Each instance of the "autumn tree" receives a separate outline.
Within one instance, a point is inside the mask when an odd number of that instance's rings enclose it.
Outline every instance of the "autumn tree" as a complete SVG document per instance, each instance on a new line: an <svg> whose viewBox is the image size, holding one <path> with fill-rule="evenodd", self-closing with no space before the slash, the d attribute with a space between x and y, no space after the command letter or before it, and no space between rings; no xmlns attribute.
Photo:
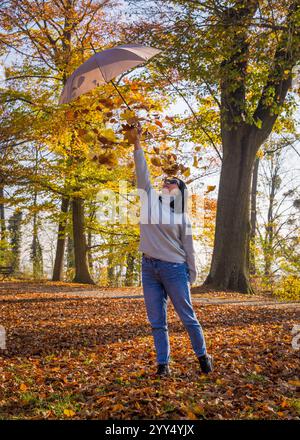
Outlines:
<svg viewBox="0 0 300 440"><path fill-rule="evenodd" d="M130 25L130 35L141 42L147 41L164 51L165 57L156 67L162 75L169 75L171 82L175 72L175 82L181 86L181 92L186 96L194 95L196 102L208 96L212 98L213 106L219 111L219 133L222 152L222 162L218 196L214 247L210 271L204 284L216 288L233 290L248 293L254 291L249 282L249 274L247 262L247 247L250 229L249 214L249 200L252 170L257 151L270 134L277 119L283 112L291 112L294 103L292 94L288 93L291 88L294 67L299 63L300 54L299 21L299 2L294 0L270 3L263 0L239 1L186 1L176 0L168 2L154 1L150 3L127 1L132 7L129 13L138 15L134 33ZM211 138L209 130L195 110L194 126ZM214 141L214 147L219 147Z"/></svg>
<svg viewBox="0 0 300 440"><path fill-rule="evenodd" d="M31 79L31 83L43 81L48 90L53 89L56 93L48 93L48 99L53 104L53 99L57 100L59 91L74 68L91 53L91 43L98 47L104 47L108 30L112 41L114 33L113 29L104 18L107 6L112 7L117 4L110 0L95 1L91 0L67 0L62 2L50 1L12 1L1 2L1 27L4 31L1 35L1 44L6 47L7 53L11 52L22 60L11 71L6 73L10 80L19 81ZM83 223L83 218L75 218L76 233L74 235L74 242L75 252L79 252L80 267L76 266L80 274L75 276L76 280L83 282L93 282L89 275L86 258L85 239L83 229L77 226ZM54 279L61 279L62 271L65 244L64 219L61 218L58 227L57 254L56 252ZM72 206L75 211L75 216L84 216L84 210L81 197L72 199ZM66 197L62 196L62 216L65 212ZM34 98L26 100L28 104L36 102Z"/></svg>
<svg viewBox="0 0 300 440"><path fill-rule="evenodd" d="M61 212L59 217L56 258L55 257L53 279L61 279L64 265L63 263L67 222L71 224L73 229L70 243L74 244L75 281L92 283L87 260L88 243L86 239L87 223L85 213L85 204L90 202L102 185L123 175L128 177L127 163L121 163L123 158L128 156L128 144L120 132L120 119L125 125L132 115L122 115L125 106L113 87L109 85L67 106L57 107L56 103L62 87L70 73L94 52L92 47L101 50L114 43L117 37L115 22L118 16L110 17L107 9L115 4L111 1L77 1L60 2L4 2L2 16L3 40L8 52L12 50L18 54L18 62L6 69L8 87L7 100L12 97L38 112L34 141L44 146L56 157L56 172L49 161L44 172L34 178L35 185L61 195ZM123 81L123 90L133 111L161 112L163 103L160 91L156 92L144 82ZM148 131L153 133L161 128L162 124L153 114L154 124L148 123ZM90 155L91 149L97 152L97 161L92 165ZM133 171L133 163L131 163L131 175ZM112 127L106 130L106 124Z"/></svg>

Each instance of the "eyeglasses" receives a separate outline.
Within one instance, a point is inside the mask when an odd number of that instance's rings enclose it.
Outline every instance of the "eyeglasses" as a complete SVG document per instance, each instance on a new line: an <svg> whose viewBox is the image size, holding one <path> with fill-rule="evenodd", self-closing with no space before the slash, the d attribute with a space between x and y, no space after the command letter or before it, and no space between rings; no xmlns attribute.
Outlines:
<svg viewBox="0 0 300 440"><path fill-rule="evenodd" d="M171 178L167 178L163 179L163 182L167 184L177 184L179 187L179 182L176 178L170 179Z"/></svg>

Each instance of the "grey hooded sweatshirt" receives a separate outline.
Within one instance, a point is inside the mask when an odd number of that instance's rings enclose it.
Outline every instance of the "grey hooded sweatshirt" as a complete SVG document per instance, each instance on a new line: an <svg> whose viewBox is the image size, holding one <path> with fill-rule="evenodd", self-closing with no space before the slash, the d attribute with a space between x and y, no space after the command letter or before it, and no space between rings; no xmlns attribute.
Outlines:
<svg viewBox="0 0 300 440"><path fill-rule="evenodd" d="M145 158L143 149L134 150L134 157L138 191L141 202L140 238L139 251L140 251L154 258L176 263L187 262L190 274L190 280L191 284L195 281L197 274L195 262L195 251L193 243L192 230L192 226L187 213L173 211L170 207L170 195L158 194L151 184L148 167ZM160 195L163 201L158 200Z"/></svg>

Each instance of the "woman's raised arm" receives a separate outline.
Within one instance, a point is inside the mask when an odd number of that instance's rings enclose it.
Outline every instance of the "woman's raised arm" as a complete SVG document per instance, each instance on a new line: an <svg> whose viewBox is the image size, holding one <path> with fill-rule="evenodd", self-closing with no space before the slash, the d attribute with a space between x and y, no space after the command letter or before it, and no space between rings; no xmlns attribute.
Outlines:
<svg viewBox="0 0 300 440"><path fill-rule="evenodd" d="M137 188L145 190L147 193L152 187L148 166L145 158L143 149L142 149L140 141L142 129L140 124L138 124L137 128L131 128L131 134L134 141L134 156L135 168L137 180Z"/></svg>

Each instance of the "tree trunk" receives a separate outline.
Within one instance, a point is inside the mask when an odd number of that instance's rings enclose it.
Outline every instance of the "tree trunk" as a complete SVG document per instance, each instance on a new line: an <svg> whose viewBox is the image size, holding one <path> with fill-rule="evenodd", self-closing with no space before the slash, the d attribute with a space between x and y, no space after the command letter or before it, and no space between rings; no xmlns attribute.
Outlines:
<svg viewBox="0 0 300 440"><path fill-rule="evenodd" d="M127 254L126 271L125 282L125 286L131 286L133 285L134 273L134 268L135 256L129 253Z"/></svg>
<svg viewBox="0 0 300 440"><path fill-rule="evenodd" d="M1 178L0 185L0 237L0 263L5 264L7 264L7 256L8 254L7 249L6 235L5 214L5 207L3 201L4 195L4 191L3 182Z"/></svg>
<svg viewBox="0 0 300 440"><path fill-rule="evenodd" d="M92 233L89 229L88 234L88 251L87 256L88 260L88 264L90 272L93 273L93 256L91 246L92 248Z"/></svg>
<svg viewBox="0 0 300 440"><path fill-rule="evenodd" d="M0 185L0 212L1 230L1 241L5 242L4 241L6 237L6 233L5 216L5 209L3 201L2 201L4 197L4 188L2 182Z"/></svg>
<svg viewBox="0 0 300 440"><path fill-rule="evenodd" d="M276 165L274 172L271 176L271 184L269 200L268 212L267 223L265 229L264 252L265 265L264 270L264 276L269 277L271 273L271 269L274 258L273 239L274 241L274 214L273 214L275 199L275 194L280 185L280 183L278 187L278 169Z"/></svg>
<svg viewBox="0 0 300 440"><path fill-rule="evenodd" d="M89 269L90 273L93 273L93 253L92 249L93 235L91 228L89 227L87 236L88 246L88 261ZM92 205L90 208L89 219L89 225L94 221L96 213L96 209L95 206Z"/></svg>
<svg viewBox="0 0 300 440"><path fill-rule="evenodd" d="M251 202L250 225L250 238L248 244L248 265L250 274L256 274L255 254L253 250L249 244L255 245L256 232L257 212L257 195L258 173L259 165L260 161L259 157L256 157L252 174L251 198Z"/></svg>
<svg viewBox="0 0 300 440"><path fill-rule="evenodd" d="M84 226L84 203L83 199L79 198L74 198L72 202L73 233L74 246L75 260L75 277L73 282L91 284L95 284L90 275L88 267L87 258L87 247Z"/></svg>
<svg viewBox="0 0 300 440"><path fill-rule="evenodd" d="M43 259L42 248L40 243L38 234L39 230L39 225L38 214L35 209L33 216L33 233L31 249L31 255L33 270L33 278L38 279L43 277ZM33 205L36 209L37 203L37 192L34 195L34 203Z"/></svg>
<svg viewBox="0 0 300 440"><path fill-rule="evenodd" d="M109 249L108 262L107 276L108 282L108 286L110 287L114 287L116 283L116 278L115 269L116 269L114 265L113 264L113 245L110 245Z"/></svg>
<svg viewBox="0 0 300 440"><path fill-rule="evenodd" d="M61 281L63 278L64 252L65 250L66 232L66 225L67 221L66 217L68 212L69 206L69 199L63 196L61 204L61 217L59 221L57 242L56 253L53 272L52 281Z"/></svg>
<svg viewBox="0 0 300 440"><path fill-rule="evenodd" d="M247 264L247 246L250 232L249 211L249 202L250 194L251 176L255 155L255 150L251 145L251 137L246 134L248 133L237 130L231 132L229 136L223 140L224 156L220 179L217 207L214 248L211 265L210 272L203 285L208 285L213 288L223 290L227 289L244 293L254 293L249 282L249 276Z"/></svg>
<svg viewBox="0 0 300 440"><path fill-rule="evenodd" d="M73 234L69 233L68 235L67 242L67 268L69 272L70 272L75 269L75 264L74 247Z"/></svg>
<svg viewBox="0 0 300 440"><path fill-rule="evenodd" d="M22 212L16 211L9 219L9 224L8 226L10 234L10 242L13 255L12 261L13 273L17 275L20 271L20 267L21 245L21 232L22 216Z"/></svg>

